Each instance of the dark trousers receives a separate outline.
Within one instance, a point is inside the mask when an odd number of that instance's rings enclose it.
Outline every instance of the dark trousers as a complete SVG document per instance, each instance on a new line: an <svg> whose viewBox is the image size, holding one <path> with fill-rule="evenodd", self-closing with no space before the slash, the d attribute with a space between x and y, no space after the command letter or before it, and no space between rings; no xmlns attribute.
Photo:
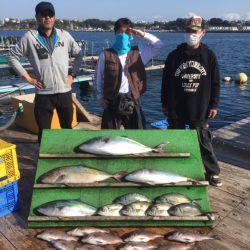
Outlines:
<svg viewBox="0 0 250 250"><path fill-rule="evenodd" d="M191 123L186 123L189 125L190 129L196 129L198 137L200 148L203 163L207 174L210 175L218 175L220 172L220 170L217 159L214 152L212 144L212 133L208 129L203 126L195 126L195 125ZM168 120L169 124L169 129L184 129L185 127L185 122L177 120Z"/></svg>
<svg viewBox="0 0 250 250"><path fill-rule="evenodd" d="M132 114L127 116L117 114L117 113L113 107L109 107L105 109L104 110L102 117L102 121L101 128L104 129L120 129L121 125L123 125L125 129L145 129L146 127L146 123L144 115L139 103L136 103Z"/></svg>
<svg viewBox="0 0 250 250"><path fill-rule="evenodd" d="M51 127L51 123L53 115L54 109L56 109L58 115L61 128L65 128L70 129L72 128L73 110L72 101L72 97L71 90L70 92L54 94L44 94L46 95L40 94L36 94L35 99L34 115L39 128L38 139L39 143L41 142L41 138L43 129L50 129Z"/></svg>

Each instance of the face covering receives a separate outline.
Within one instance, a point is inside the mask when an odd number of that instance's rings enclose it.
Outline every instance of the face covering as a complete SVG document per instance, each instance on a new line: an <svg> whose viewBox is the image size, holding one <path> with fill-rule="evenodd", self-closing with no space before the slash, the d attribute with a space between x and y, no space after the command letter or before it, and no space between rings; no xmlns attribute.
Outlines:
<svg viewBox="0 0 250 250"><path fill-rule="evenodd" d="M200 40L202 35L200 34L190 33L186 33L186 41L188 45L193 47L198 44Z"/></svg>
<svg viewBox="0 0 250 250"><path fill-rule="evenodd" d="M122 55L128 53L131 49L131 40L133 40L132 36L127 35L126 33L121 33L123 34L116 34L116 40L112 47L119 55Z"/></svg>

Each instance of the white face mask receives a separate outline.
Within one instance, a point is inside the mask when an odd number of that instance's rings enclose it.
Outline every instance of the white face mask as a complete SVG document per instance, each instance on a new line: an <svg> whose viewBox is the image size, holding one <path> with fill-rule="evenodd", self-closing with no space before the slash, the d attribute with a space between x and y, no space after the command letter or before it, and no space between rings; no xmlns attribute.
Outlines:
<svg viewBox="0 0 250 250"><path fill-rule="evenodd" d="M186 33L186 41L188 45L193 47L194 46L198 44L201 38L202 34L188 33Z"/></svg>

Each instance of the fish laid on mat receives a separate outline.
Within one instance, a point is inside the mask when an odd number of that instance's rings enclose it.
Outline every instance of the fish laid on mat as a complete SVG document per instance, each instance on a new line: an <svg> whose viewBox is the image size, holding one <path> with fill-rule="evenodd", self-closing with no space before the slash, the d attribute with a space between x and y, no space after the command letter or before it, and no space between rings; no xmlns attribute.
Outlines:
<svg viewBox="0 0 250 250"><path fill-rule="evenodd" d="M182 182L186 182L190 180L189 178L164 170L161 170L144 168L143 169L139 169L130 173L125 176L124 177L125 180L132 182L139 183L143 183L151 185L164 184L177 183Z"/></svg>
<svg viewBox="0 0 250 250"><path fill-rule="evenodd" d="M103 233L93 233L86 236L85 236L80 240L84 243L86 243L96 245L107 245L109 244L114 245L123 243L123 240L119 237L115 235L111 234Z"/></svg>
<svg viewBox="0 0 250 250"><path fill-rule="evenodd" d="M118 156L134 154L140 154L152 152L162 152L161 148L167 144L168 143L163 143L153 148L148 147L140 143L130 139L126 137L116 136L103 136L99 137L96 137L84 142L75 148L74 151L78 153L83 152L100 155L116 155Z"/></svg>
<svg viewBox="0 0 250 250"><path fill-rule="evenodd" d="M141 243L135 242L129 242L119 248L119 250L146 250L157 249L157 245L153 243L148 242L150 243L139 242Z"/></svg>
<svg viewBox="0 0 250 250"><path fill-rule="evenodd" d="M164 236L157 234L153 233L143 230L135 230L137 231L133 231L123 236L124 241L127 242L136 242L138 243L143 242L147 242L158 238L162 238Z"/></svg>
<svg viewBox="0 0 250 250"><path fill-rule="evenodd" d="M194 244L184 244L178 243L171 242L161 245L160 244L157 248L157 250L190 250L194 248Z"/></svg>
<svg viewBox="0 0 250 250"><path fill-rule="evenodd" d="M113 202L114 203L118 203L123 205L127 205L132 203L133 202L138 201L142 201L151 202L151 200L144 195L137 193L128 193L126 194L125 194L121 196L116 198Z"/></svg>
<svg viewBox="0 0 250 250"><path fill-rule="evenodd" d="M109 204L107 205L106 205L102 207L97 210L97 214L103 216L121 216L120 211L123 207L123 205L121 204Z"/></svg>
<svg viewBox="0 0 250 250"><path fill-rule="evenodd" d="M90 227L79 227L75 228L67 232L68 235L81 237L87 235L94 233L100 232L101 233L109 233L111 232L107 229L98 228Z"/></svg>
<svg viewBox="0 0 250 250"><path fill-rule="evenodd" d="M176 205L170 207L168 211L169 214L173 216L200 216L205 214L201 209L201 208L198 204L194 203L184 203Z"/></svg>
<svg viewBox="0 0 250 250"><path fill-rule="evenodd" d="M75 250L75 249L78 244L77 242L73 241L68 241L60 240L56 240L58 241L53 241L50 243L54 246L53 247L59 250Z"/></svg>
<svg viewBox="0 0 250 250"><path fill-rule="evenodd" d="M49 171L41 176L38 181L38 182L42 183L51 184L83 184L99 182L112 178L116 179L118 181L127 173L126 171L122 171L118 173L114 174L110 174L106 172L92 168L82 165L78 166L71 166L59 167Z"/></svg>
<svg viewBox="0 0 250 250"><path fill-rule="evenodd" d="M106 249L100 246L89 244L83 244L83 245L76 247L75 250L103 250Z"/></svg>
<svg viewBox="0 0 250 250"><path fill-rule="evenodd" d="M146 214L148 216L154 216L158 217L163 216L169 216L168 209L169 211L169 209L172 205L169 203L163 202L161 203L153 204L147 209Z"/></svg>
<svg viewBox="0 0 250 250"><path fill-rule="evenodd" d="M57 201L52 201L41 205L34 210L39 213L47 216L66 217L84 216L88 216L92 215L96 212L96 208L83 202L79 200L55 200Z"/></svg>
<svg viewBox="0 0 250 250"><path fill-rule="evenodd" d="M201 199L196 199L192 200L190 199L186 196L182 194L176 193L167 193L169 194L164 194L156 198L155 198L154 202L156 203L160 203L165 202L169 203L173 205L176 205L184 203L188 203L199 200Z"/></svg>
<svg viewBox="0 0 250 250"><path fill-rule="evenodd" d="M151 204L150 202L142 201L137 201L125 206L120 211L122 215L127 216L145 216L145 213L148 208Z"/></svg>
<svg viewBox="0 0 250 250"><path fill-rule="evenodd" d="M212 237L204 235L197 233L180 230L176 230L178 231L175 231L168 233L165 235L166 239L173 241L181 242L186 243L191 243L199 241L215 239L217 239L218 241L219 237L217 236L212 236Z"/></svg>
<svg viewBox="0 0 250 250"><path fill-rule="evenodd" d="M49 242L57 240L72 241L78 241L78 238L76 237L71 236L65 233L64 231L51 229L52 230L46 230L41 233L39 233L36 237L39 239L41 239Z"/></svg>

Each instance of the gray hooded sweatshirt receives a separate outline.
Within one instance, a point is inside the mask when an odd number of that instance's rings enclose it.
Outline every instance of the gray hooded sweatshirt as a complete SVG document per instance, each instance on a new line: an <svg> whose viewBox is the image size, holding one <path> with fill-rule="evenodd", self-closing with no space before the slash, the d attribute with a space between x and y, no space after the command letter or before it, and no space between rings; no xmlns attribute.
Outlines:
<svg viewBox="0 0 250 250"><path fill-rule="evenodd" d="M67 31L56 29L56 33L53 52L50 54L42 38L39 34L37 30L31 30L25 33L16 46L10 50L8 58L9 65L21 76L27 73L19 61L20 58L27 57L34 71L36 78L44 84L45 88L43 89L36 89L36 94L49 94L64 93L71 90L71 86L67 83L67 79L69 66L69 56L75 57L72 73L75 74L78 72L81 65L82 57L82 53L81 49L71 35Z"/></svg>

